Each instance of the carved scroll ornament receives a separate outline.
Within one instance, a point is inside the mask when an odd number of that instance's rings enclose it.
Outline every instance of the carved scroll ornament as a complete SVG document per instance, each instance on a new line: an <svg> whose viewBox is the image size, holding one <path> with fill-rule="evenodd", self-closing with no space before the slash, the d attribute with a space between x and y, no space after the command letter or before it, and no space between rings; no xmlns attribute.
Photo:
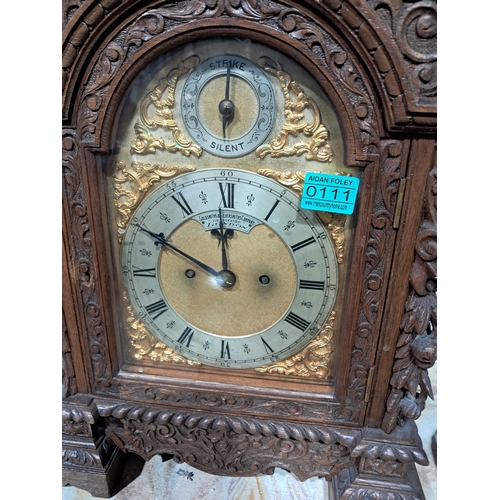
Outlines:
<svg viewBox="0 0 500 500"><path fill-rule="evenodd" d="M89 219L89 212L84 192L84 186L79 167L80 157L79 139L73 130L63 130L62 153L65 196L63 200L63 206L66 224L71 225L66 234L72 234L76 293L80 294L78 299L82 307L84 323L87 334L86 338L91 361L94 378L99 388L107 387L111 374L110 368L106 361L107 342L103 331L100 301L97 289L97 282Z"/></svg>
<svg viewBox="0 0 500 500"><path fill-rule="evenodd" d="M93 143L98 139L96 134L109 87L132 57L159 36L188 22L213 20L223 15L236 19L269 23L275 29L292 37L301 43L304 51L312 52L313 57L322 59L338 79L339 90L345 94L354 113L352 118L358 122L358 134L361 138L363 154L375 152L379 136L372 125L374 110L371 96L360 73L348 52L321 27L295 9L285 3L250 0L229 1L225 0L209 1L197 0L169 5L145 12L122 29L100 54L83 89L79 115L79 131L84 142ZM301 112L299 108L304 106L314 111L314 104L290 79L284 71L281 75L283 90L288 97L289 105L287 123L277 139L283 152L294 150L293 154L305 153L320 161L329 161L331 153L327 144L328 132L314 121L306 125L304 130L310 135L309 142L301 141L294 145L287 145L288 138L297 131L297 117ZM167 148L167 144L152 136L142 123L137 130L139 142L137 148ZM77 53L73 43L78 44L69 37L64 58L65 90ZM157 104L164 100L158 111L168 111L167 99L160 98L161 90L150 96L151 102L155 99ZM182 144L182 154L195 153L195 149ZM271 148L267 154L276 153L276 148ZM281 67L273 70L281 72Z"/></svg>
<svg viewBox="0 0 500 500"><path fill-rule="evenodd" d="M179 463L185 462L194 467L208 473L229 476L253 476L259 474L273 474L275 467L283 467L293 473L302 481L314 476L330 478L341 469L352 465L351 452L358 443L361 434L359 430L339 429L242 417L225 416L202 413L195 413L130 404L115 404L108 406L103 404L99 413L107 419L108 424L106 433L120 449L136 453L146 459L158 454L166 453L174 456L174 460Z"/></svg>
<svg viewBox="0 0 500 500"><path fill-rule="evenodd" d="M404 56L405 63L408 68L408 75L412 76L407 80L422 103L430 103L435 108L437 93L437 3L432 0L424 0L413 2L402 2L398 0L370 0L369 2L383 24L389 28L398 42L399 48Z"/></svg>

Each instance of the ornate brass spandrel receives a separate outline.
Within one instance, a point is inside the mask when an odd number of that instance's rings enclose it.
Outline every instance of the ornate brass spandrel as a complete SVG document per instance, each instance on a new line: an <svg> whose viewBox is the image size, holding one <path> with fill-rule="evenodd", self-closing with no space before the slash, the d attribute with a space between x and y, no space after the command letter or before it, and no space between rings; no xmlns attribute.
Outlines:
<svg viewBox="0 0 500 500"><path fill-rule="evenodd" d="M332 213L328 212L317 212L319 218L324 223L333 242L335 247L338 265L343 262L344 254L345 232L345 228L347 217L345 214Z"/></svg>
<svg viewBox="0 0 500 500"><path fill-rule="evenodd" d="M132 214L155 184L172 179L181 174L195 170L192 166L176 166L154 165L143 163L132 163L129 168L121 161L115 164L113 173L115 198L116 218L118 229L118 241L121 243L128 223ZM129 340L129 348L134 359L139 360L148 359L154 362L160 362L182 364L199 367L200 363L183 357L177 352L158 340L149 332L135 314L124 291L123 298L127 306L126 326Z"/></svg>
<svg viewBox="0 0 500 500"><path fill-rule="evenodd" d="M154 362L159 362L181 364L192 366L199 366L202 364L185 358L177 352L161 342L149 332L141 321L137 317L127 299L126 293L123 294L124 301L127 305L127 316L126 321L128 333L128 337L130 342L130 353L134 359L139 360L147 359Z"/></svg>
<svg viewBox="0 0 500 500"><path fill-rule="evenodd" d="M143 98L139 106L140 118L136 123L134 127L136 138L131 141L130 154L152 154L159 150L174 153L178 152L187 157L192 154L199 158L202 153L202 148L182 134L173 116L173 109L175 102L175 91L177 83L179 77L192 70L199 62L199 56L193 55L180 62L178 66L169 72L167 76L160 78L156 87ZM174 143L167 144L163 137L155 137L149 131L158 129L158 127L171 132ZM155 108L155 117L150 117L149 112L151 105Z"/></svg>
<svg viewBox="0 0 500 500"><path fill-rule="evenodd" d="M256 368L255 370L261 373L266 373L309 378L324 379L328 378L329 372L330 358L333 351L333 323L335 319L335 313L333 310L325 325L314 339L303 349L291 357L283 361L277 362L267 366Z"/></svg>
<svg viewBox="0 0 500 500"><path fill-rule="evenodd" d="M274 170L268 169L258 169L257 173L264 176L269 177L273 179L277 182L290 189L300 196L302 192L305 174L301 172L279 172Z"/></svg>
<svg viewBox="0 0 500 500"><path fill-rule="evenodd" d="M306 160L314 160L322 162L330 162L333 158L333 151L329 141L330 133L321 122L321 114L319 108L313 98L306 94L297 82L293 81L290 75L284 71L280 63L267 57L261 57L257 64L265 71L278 79L284 96L284 113L285 123L279 133L269 144L265 144L257 148L256 153L261 159L269 154L273 158L305 155ZM301 140L289 146L290 136L297 137L302 134L309 138L308 142ZM307 121L305 114L306 108L312 116L311 121Z"/></svg>
<svg viewBox="0 0 500 500"><path fill-rule="evenodd" d="M128 223L133 212L142 201L146 195L154 186L162 181L170 180L183 173L195 170L193 166L180 166L152 165L148 163L137 163L133 162L128 168L124 162L120 161L115 164L113 169L114 189L114 200L116 212L116 222L118 229L118 240L121 244Z"/></svg>

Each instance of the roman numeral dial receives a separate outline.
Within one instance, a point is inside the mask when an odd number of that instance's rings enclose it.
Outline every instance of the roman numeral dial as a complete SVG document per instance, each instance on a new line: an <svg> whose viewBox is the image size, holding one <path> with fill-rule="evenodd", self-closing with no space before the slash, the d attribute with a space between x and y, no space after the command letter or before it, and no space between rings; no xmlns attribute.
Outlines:
<svg viewBox="0 0 500 500"><path fill-rule="evenodd" d="M219 183L219 186L221 194L222 201L221 201L223 208L234 208L234 201L235 183Z"/></svg>
<svg viewBox="0 0 500 500"><path fill-rule="evenodd" d="M176 195L173 195L172 198L175 202L180 208L184 217L189 216L193 214L193 211L186 200L182 192L180 192Z"/></svg>
<svg viewBox="0 0 500 500"><path fill-rule="evenodd" d="M316 281L300 279L299 287L300 289L313 290L319 290L324 291L325 287L325 281Z"/></svg>
<svg viewBox="0 0 500 500"><path fill-rule="evenodd" d="M161 315L167 311L168 307L164 300L162 299L159 300L144 307L149 315L151 315L152 319L155 320Z"/></svg>
<svg viewBox="0 0 500 500"><path fill-rule="evenodd" d="M180 175L151 192L137 208L123 238L121 268L128 299L145 327L161 341L184 357L221 369L251 369L288 359L308 344L326 323L332 313L338 288L337 262L332 242L324 226L315 214L301 209L298 196L272 179L256 173L233 169L201 169Z"/></svg>

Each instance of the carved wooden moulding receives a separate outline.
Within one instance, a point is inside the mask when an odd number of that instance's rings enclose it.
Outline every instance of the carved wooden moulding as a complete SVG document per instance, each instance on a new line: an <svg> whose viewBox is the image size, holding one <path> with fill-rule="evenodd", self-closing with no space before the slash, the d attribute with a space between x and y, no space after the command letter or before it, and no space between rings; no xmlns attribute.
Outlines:
<svg viewBox="0 0 500 500"><path fill-rule="evenodd" d="M352 464L351 454L360 437L360 432L347 429L343 430L267 420L158 409L127 404L101 408L99 412L109 420L108 434L119 447L138 454L147 459L156 454L166 453L174 456L174 460L180 463L185 462L199 469L212 474L236 476L252 476L260 473L272 474L275 467L282 467L293 472L302 481L314 476L330 477L342 468Z"/></svg>

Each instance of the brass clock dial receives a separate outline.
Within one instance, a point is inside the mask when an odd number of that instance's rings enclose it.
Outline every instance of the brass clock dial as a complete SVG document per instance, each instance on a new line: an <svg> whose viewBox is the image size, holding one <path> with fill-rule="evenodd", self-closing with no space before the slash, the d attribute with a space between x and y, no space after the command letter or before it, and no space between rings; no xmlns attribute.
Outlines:
<svg viewBox="0 0 500 500"><path fill-rule="evenodd" d="M183 87L181 105L183 121L192 138L206 151L217 156L229 158L242 156L256 149L267 137L273 124L276 112L274 91L272 85L264 71L248 59L237 55L223 54L206 59L193 69Z"/></svg>
<svg viewBox="0 0 500 500"><path fill-rule="evenodd" d="M211 366L230 368L253 368L287 358L302 348L316 335L327 319L333 307L337 291L337 262L335 252L322 224L314 213L299 208L299 197L275 181L257 174L235 169L206 169L181 175L152 192L138 207L125 234L122 246L122 272L129 299L137 314L151 332L165 343L186 357Z"/></svg>

